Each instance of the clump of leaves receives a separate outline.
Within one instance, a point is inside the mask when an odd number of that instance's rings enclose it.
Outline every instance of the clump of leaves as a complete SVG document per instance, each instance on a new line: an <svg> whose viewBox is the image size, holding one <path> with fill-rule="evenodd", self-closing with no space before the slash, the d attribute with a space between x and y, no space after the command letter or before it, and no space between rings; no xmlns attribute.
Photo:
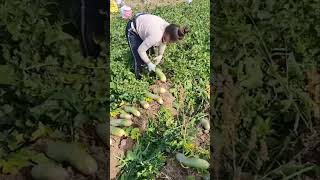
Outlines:
<svg viewBox="0 0 320 180"><path fill-rule="evenodd" d="M291 178L302 177L310 172L314 168L307 167L308 161L301 161L299 152L309 148L301 145L300 138L300 133L310 131L319 134L316 130L312 109L313 100L306 88L308 82L305 76L312 66L316 66L319 53L313 53L319 51L319 41L314 39L319 36L316 26L312 26L319 18L319 7L312 1L295 2L289 1L276 2L272 1L245 1L241 2L227 1L217 3L214 21L216 25L215 38L215 56L213 66L217 83L217 90L212 101L212 112L215 125L215 132L214 141L217 151L214 155L216 172L214 176L243 178L248 176L259 178ZM288 165L289 162L295 162L298 173L287 173L280 175L278 170ZM231 88L225 89L227 82L233 82Z"/></svg>

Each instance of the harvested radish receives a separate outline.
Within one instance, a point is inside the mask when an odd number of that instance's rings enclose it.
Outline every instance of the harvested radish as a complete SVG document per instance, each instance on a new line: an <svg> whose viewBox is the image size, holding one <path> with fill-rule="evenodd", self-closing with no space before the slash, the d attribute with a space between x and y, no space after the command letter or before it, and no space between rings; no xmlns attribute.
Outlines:
<svg viewBox="0 0 320 180"><path fill-rule="evenodd" d="M114 119L110 121L110 125L113 126L130 126L134 123L130 120L126 119Z"/></svg>
<svg viewBox="0 0 320 180"><path fill-rule="evenodd" d="M73 143L59 142L53 142L48 144L47 150L46 154L51 158L59 162L66 162L68 163L76 169L86 175L93 175L97 172L98 166L96 160L91 157L91 155L86 152L82 147L77 144Z"/></svg>
<svg viewBox="0 0 320 180"><path fill-rule="evenodd" d="M202 126L203 126L205 130L210 130L210 123L208 119L202 119L200 122Z"/></svg>
<svg viewBox="0 0 320 180"><path fill-rule="evenodd" d="M160 80L160 81L165 82L166 82L166 77L162 71L161 69L157 68L156 67L155 73L159 76Z"/></svg>
<svg viewBox="0 0 320 180"><path fill-rule="evenodd" d="M130 119L128 120L132 119L132 115L131 115L127 113L121 113L120 116L121 119Z"/></svg>
<svg viewBox="0 0 320 180"><path fill-rule="evenodd" d="M32 178L35 180L69 180L70 178L68 173L65 169L60 166L56 165L52 163L48 163L50 164L43 164L34 166L31 171Z"/></svg>
<svg viewBox="0 0 320 180"><path fill-rule="evenodd" d="M181 163L186 166L200 169L208 169L210 165L206 160L198 158L189 158L185 156L185 155L181 153L177 153L176 155L176 159Z"/></svg>
<svg viewBox="0 0 320 180"><path fill-rule="evenodd" d="M163 104L163 101L161 97L157 95L153 94L149 92L147 94L146 92L146 97L150 98L157 101L159 104Z"/></svg>
<svg viewBox="0 0 320 180"><path fill-rule="evenodd" d="M165 89L161 87L153 89L153 93L158 94L162 94L166 92L166 89Z"/></svg>
<svg viewBox="0 0 320 180"><path fill-rule="evenodd" d="M126 134L124 130L120 128L112 126L110 126L110 131L112 135L120 137L124 136Z"/></svg>
<svg viewBox="0 0 320 180"><path fill-rule="evenodd" d="M150 106L148 102L144 101L140 101L140 104L144 109L148 109Z"/></svg>
<svg viewBox="0 0 320 180"><path fill-rule="evenodd" d="M141 113L135 108L133 107L125 106L124 109L126 112L131 113L136 116L139 117L140 117Z"/></svg>
<svg viewBox="0 0 320 180"><path fill-rule="evenodd" d="M96 127L96 132L100 139L106 144L107 142L107 133L108 127L106 123L100 123L102 124L98 124Z"/></svg>

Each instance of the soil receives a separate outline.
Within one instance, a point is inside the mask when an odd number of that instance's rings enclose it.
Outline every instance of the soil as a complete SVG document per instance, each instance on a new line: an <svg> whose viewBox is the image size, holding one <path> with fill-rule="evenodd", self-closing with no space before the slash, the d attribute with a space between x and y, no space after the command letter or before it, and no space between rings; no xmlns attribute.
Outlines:
<svg viewBox="0 0 320 180"><path fill-rule="evenodd" d="M210 134L207 132L203 131L199 131L197 137L196 141L196 145L199 147L205 147L207 144L208 146L208 144L210 140Z"/></svg>
<svg viewBox="0 0 320 180"><path fill-rule="evenodd" d="M120 171L120 169L118 166L120 165L119 158L122 158L125 154L125 152L133 147L133 143L131 139L130 138L124 139L125 138L116 137L112 136L112 144L110 150L110 179L116 179L117 175Z"/></svg>

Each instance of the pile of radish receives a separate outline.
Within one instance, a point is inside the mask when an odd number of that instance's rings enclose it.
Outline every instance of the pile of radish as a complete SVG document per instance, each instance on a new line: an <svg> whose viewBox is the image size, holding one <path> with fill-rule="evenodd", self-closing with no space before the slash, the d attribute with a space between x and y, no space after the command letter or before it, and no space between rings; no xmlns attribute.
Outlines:
<svg viewBox="0 0 320 180"><path fill-rule="evenodd" d="M124 106L118 118L119 119L111 119L110 122L110 131L111 135L121 137L126 135L125 131L120 127L127 127L132 125L133 124L132 120L133 116L137 117L141 117L141 113L135 107L131 106ZM153 100L160 104L163 104L163 100L159 95L164 93L168 91L164 88L160 87L158 88L154 88L151 92L147 92L145 95L146 98ZM158 75L161 82L166 82L166 77L163 73L158 67L156 70L157 77ZM138 103L142 106L143 109L149 109L150 105L146 100L142 100ZM98 134L102 134L101 132L99 133L99 128L97 128L97 132ZM102 136L104 137L105 136L101 135ZM111 139L110 142L112 142Z"/></svg>

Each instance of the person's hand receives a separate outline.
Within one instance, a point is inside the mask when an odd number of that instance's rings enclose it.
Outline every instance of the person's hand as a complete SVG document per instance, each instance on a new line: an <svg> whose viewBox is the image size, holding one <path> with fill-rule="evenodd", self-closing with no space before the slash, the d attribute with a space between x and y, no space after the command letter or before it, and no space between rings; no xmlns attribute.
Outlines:
<svg viewBox="0 0 320 180"><path fill-rule="evenodd" d="M150 62L146 65L148 65L148 70L151 71L155 71L156 65Z"/></svg>
<svg viewBox="0 0 320 180"><path fill-rule="evenodd" d="M164 56L160 55L154 58L155 62L155 65L158 65L161 61L163 57Z"/></svg>

